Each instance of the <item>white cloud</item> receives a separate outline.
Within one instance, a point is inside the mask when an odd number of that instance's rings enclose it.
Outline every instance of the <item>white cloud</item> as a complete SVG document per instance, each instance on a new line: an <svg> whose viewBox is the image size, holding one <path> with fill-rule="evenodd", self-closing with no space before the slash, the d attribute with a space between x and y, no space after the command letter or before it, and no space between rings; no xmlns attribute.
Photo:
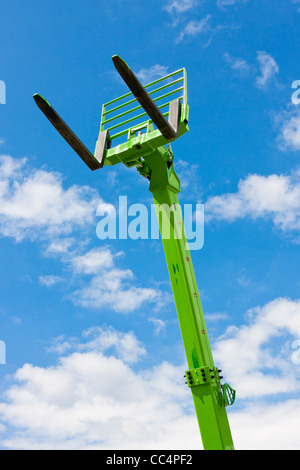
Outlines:
<svg viewBox="0 0 300 470"><path fill-rule="evenodd" d="M146 84L151 82L168 74L168 68L169 67L157 64L147 68L143 68L138 71L136 75L142 83Z"/></svg>
<svg viewBox="0 0 300 470"><path fill-rule="evenodd" d="M226 6L231 6L239 2L240 2L244 3L248 1L249 0L217 0L217 4L219 7Z"/></svg>
<svg viewBox="0 0 300 470"><path fill-rule="evenodd" d="M211 29L209 24L211 17L211 15L207 15L207 16L200 20L192 20L187 23L183 30L178 37L176 42L178 43L182 41L186 36L196 36L200 34L204 33L210 30Z"/></svg>
<svg viewBox="0 0 300 470"><path fill-rule="evenodd" d="M184 383L182 375L187 365L175 366L168 362L162 362L152 368L133 369L133 365L146 356L145 348L132 332L126 333L117 331L110 327L95 327L83 332L83 339L59 337L53 342L52 351L66 355L59 358L57 365L42 368L27 363L16 372L13 383L6 391L0 403L0 439L2 447L10 449L171 449L202 449L201 441L190 392ZM237 388L237 401L241 400L239 408L229 408L229 419L236 449L297 449L299 444L300 400L290 394L299 390L299 368L292 365L289 338L300 336L300 300L277 299L262 307L253 309L247 313L245 324L228 329L226 333L216 341L214 353L218 365L222 365L227 380Z"/></svg>
<svg viewBox="0 0 300 470"><path fill-rule="evenodd" d="M75 250L50 252L54 255L58 256L62 263L69 270L69 283L81 286L67 296L76 305L86 308L98 309L107 308L119 313L126 313L131 312L141 307L145 302L149 302L153 304L158 308L164 304L164 297L159 289L151 288L147 288L139 286L134 274L131 270L117 267L117 259L125 253L120 252L114 253L107 247L99 247L86 250L79 248Z"/></svg>
<svg viewBox="0 0 300 470"><path fill-rule="evenodd" d="M90 352L113 353L114 356L128 364L132 364L137 362L146 354L146 350L141 343L136 337L132 331L125 333L118 331L111 327L105 326L101 327L92 327L83 331L82 336L86 342L79 341L77 337L65 338L65 336L60 336L52 340L50 346L46 348L48 352L57 353L61 355L67 352L73 351L80 352Z"/></svg>
<svg viewBox="0 0 300 470"><path fill-rule="evenodd" d="M77 306L91 309L100 310L104 308L112 310L116 312L125 314L138 309L145 303L151 303L155 309L161 308L168 299L168 295L163 293L157 288L145 287L140 286L134 274L130 269L117 267L117 260L125 254L122 252L113 253L109 247L99 247L88 250L79 247L76 249L71 249L68 251L52 251L51 255L58 257L68 274L68 285L74 289L74 285L77 287L70 293L65 293L65 298L70 300ZM58 276L47 275L38 277L40 283L49 287L61 280Z"/></svg>
<svg viewBox="0 0 300 470"><path fill-rule="evenodd" d="M132 364L137 362L147 353L141 342L136 337L132 331L125 333L117 331L111 327L93 327L83 332L83 337L90 339L84 346L84 349L92 351L105 352L113 350L117 358L128 364Z"/></svg>
<svg viewBox="0 0 300 470"><path fill-rule="evenodd" d="M256 78L255 82L256 86L262 90L266 90L271 81L274 80L275 76L279 73L279 68L274 58L269 54L264 51L257 51L257 59L259 67L260 74ZM241 58L237 58L232 56L227 52L223 54L224 60L231 66L232 70L236 71L243 75L247 75L251 72L257 68L255 66L249 65L247 61Z"/></svg>
<svg viewBox="0 0 300 470"><path fill-rule="evenodd" d="M47 287L51 287L56 284L60 281L60 277L52 275L45 275L43 276L39 276L39 280L40 284L45 286Z"/></svg>
<svg viewBox="0 0 300 470"><path fill-rule="evenodd" d="M79 255L74 255L70 260L73 268L76 273L93 274L97 274L100 270L109 268L113 267L114 262L113 260L114 258L112 252L107 248L94 248L83 254Z"/></svg>
<svg viewBox="0 0 300 470"><path fill-rule="evenodd" d="M300 410L300 399L292 399L280 402L267 404L265 403L254 403L250 396L249 404L244 410L230 413L230 421L233 438L236 449L241 450L299 450L299 432Z"/></svg>
<svg viewBox="0 0 300 470"><path fill-rule="evenodd" d="M210 322L218 322L223 320L227 320L229 319L229 315L223 312L213 312L215 313L211 313L205 314L205 316L206 320Z"/></svg>
<svg viewBox="0 0 300 470"><path fill-rule="evenodd" d="M176 171L179 177L180 181L181 188L186 191L186 197L188 197L194 201L200 196L201 190L200 186L199 181L201 177L199 170L199 165L180 159L176 161Z"/></svg>
<svg viewBox="0 0 300 470"><path fill-rule="evenodd" d="M275 395L281 393L290 394L300 390L300 385L299 381L300 371L292 362L292 342L300 337L300 300L292 300L283 298L279 298L262 307L258 307L248 311L246 317L247 323L239 327L232 326L228 328L226 332L216 343L214 350L215 361L227 371L229 379L238 390L239 398L246 399Z"/></svg>
<svg viewBox="0 0 300 470"><path fill-rule="evenodd" d="M154 330L155 335L159 335L161 332L165 330L166 326L166 321L161 320L154 317L150 317L148 320L153 323L155 330L155 332Z"/></svg>
<svg viewBox="0 0 300 470"><path fill-rule="evenodd" d="M287 149L296 150L294 151L300 150L300 111L296 110L296 111L287 112L282 114L279 118L281 122L280 135L278 140L280 146L283 150Z"/></svg>
<svg viewBox="0 0 300 470"><path fill-rule="evenodd" d="M169 0L168 4L163 8L170 13L183 13L189 10L198 5L198 0Z"/></svg>
<svg viewBox="0 0 300 470"><path fill-rule="evenodd" d="M70 339L65 339L65 338L64 334L60 336L55 338L51 340L51 343L46 349L47 352L56 353L60 355L64 355L66 352L70 352L73 348L73 344L72 344L75 340L77 344L77 339L72 338Z"/></svg>
<svg viewBox="0 0 300 470"><path fill-rule="evenodd" d="M2 446L14 449L101 449L188 448L201 448L200 438L194 414L185 414L192 409L192 402L189 391L184 385L182 374L184 367L180 368L164 362L151 369L146 369L136 372L123 360L113 356L106 356L101 352L88 352L73 353L60 359L58 365L46 368L26 364L15 373L16 384L6 391L5 402L0 403L0 413L2 425L14 426L14 431L3 433ZM108 336L108 346L115 342L121 348L128 343L130 336L113 333L113 340ZM130 345L131 353L137 348L136 355L143 356L144 351L137 340ZM185 435L190 435L190 439L182 439Z"/></svg>
<svg viewBox="0 0 300 470"><path fill-rule="evenodd" d="M241 73L244 74L248 73L250 71L250 67L246 60L239 58L232 57L229 53L224 53L223 56L226 61L231 67L232 69Z"/></svg>
<svg viewBox="0 0 300 470"><path fill-rule="evenodd" d="M158 305L162 302L160 290L149 288L137 287L134 285L135 281L133 272L128 269L119 269L115 267L109 270L104 270L99 274L92 277L89 283L85 284L82 288L74 292L71 297L72 301L77 305L87 308L99 309L105 307L112 309L116 312L123 313L131 312L141 307L144 302L151 302Z"/></svg>
<svg viewBox="0 0 300 470"><path fill-rule="evenodd" d="M159 306L162 298L160 290L138 286L132 271L128 269L120 269L116 267L116 260L122 253L112 254L110 249L103 247L90 249L86 249L87 241L81 242L69 236L77 229L83 230L94 222L96 217L96 210L100 204L109 210L112 206L101 199L96 191L87 186L72 186L64 190L61 174L42 170L30 169L26 159L14 159L9 156L0 157L0 235L14 238L20 242L26 237L46 241L48 245L44 251L44 255L58 258L66 266L73 277L68 279L70 285L77 276L85 277L80 289L71 294L71 298L76 305L96 309L107 307L119 312L129 312L138 308L145 302L151 302ZM40 274L39 279L40 284L50 287L54 285L61 279L57 276ZM86 276L91 276L90 280L86 282Z"/></svg>
<svg viewBox="0 0 300 470"><path fill-rule="evenodd" d="M275 75L279 73L279 68L274 58L269 54L264 51L257 51L257 59L259 63L261 75L257 77L256 81L256 85L260 88L265 88L269 83L275 76Z"/></svg>
<svg viewBox="0 0 300 470"><path fill-rule="evenodd" d="M49 244L45 253L48 256L53 256L66 254L69 251L70 247L76 243L75 239L71 238L63 238L59 239L53 239Z"/></svg>
<svg viewBox="0 0 300 470"><path fill-rule="evenodd" d="M231 222L240 218L249 217L255 219L259 217L267 219L271 219L275 226L284 231L300 229L300 173L296 172L290 175L277 175L275 174L267 176L255 175L249 175L245 180L241 180L238 185L238 191L235 193L227 193L220 196L210 197L205 205L206 221L208 222L213 219L225 220Z"/></svg>
<svg viewBox="0 0 300 470"><path fill-rule="evenodd" d="M41 170L30 170L26 159L17 160L3 154L0 158L0 233L5 236L13 237L19 242L26 237L35 238L44 238L62 234L67 234L77 227L83 227L93 222L96 208L100 201L99 195L93 189L87 186L72 186L64 190L61 174Z"/></svg>

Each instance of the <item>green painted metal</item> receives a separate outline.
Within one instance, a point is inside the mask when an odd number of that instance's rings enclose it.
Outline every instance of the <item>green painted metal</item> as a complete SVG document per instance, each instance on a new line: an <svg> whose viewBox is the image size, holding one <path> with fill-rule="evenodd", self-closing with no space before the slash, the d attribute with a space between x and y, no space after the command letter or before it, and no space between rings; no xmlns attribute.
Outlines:
<svg viewBox="0 0 300 470"><path fill-rule="evenodd" d="M225 406L232 406L235 401L236 393L236 391L232 389L229 385L230 384L224 384L222 387L223 399Z"/></svg>
<svg viewBox="0 0 300 470"><path fill-rule="evenodd" d="M147 155L145 159L151 170L151 174L149 190L152 192L161 231L164 250L173 292L189 370L185 373L188 380L188 371L193 375L193 384L188 383L191 389L203 443L204 450L233 450L234 447L222 393L221 385L217 369L214 364L203 312L191 257L183 226L183 220L177 195L180 190L180 185L172 164L169 169L166 159L166 148L155 150L152 155ZM169 237L163 237L163 218L159 213L174 207L174 216L169 218L168 212L164 217L170 220L171 229ZM203 381L202 372L200 372L203 368L207 381Z"/></svg>
<svg viewBox="0 0 300 470"><path fill-rule="evenodd" d="M185 373L186 382L191 391L203 443L204 450L233 450L234 447L225 406L232 405L235 399L235 391L227 384L222 386L220 372L214 363L190 252L185 234L182 214L178 198L180 190L180 181L174 169L173 154L170 143L188 131L189 109L187 102L187 80L185 68L178 70L143 87L124 61L115 55L112 59L118 62L122 69L120 73L132 91L103 104L99 137L97 142L94 157L54 110L40 95L33 95L37 104L57 130L92 170L121 163L129 167L135 166L140 174L149 180L149 189L153 196L161 233L162 241L187 359L188 369ZM157 123L161 123L165 130L157 128L147 114L147 108ZM169 132L176 137L169 140L162 135ZM144 96L141 100L136 90L140 90Z"/></svg>
<svg viewBox="0 0 300 470"><path fill-rule="evenodd" d="M146 113L136 99L133 94L129 92L102 105L102 112L100 126L100 132L108 131L109 135L108 140L108 147L105 152L104 157L104 166L114 165L121 162L130 167L139 164L144 156L153 152L153 149L166 145L168 141L156 127ZM181 112L179 126L179 131L176 139L188 131L189 108L187 102L187 83L186 70L183 68L156 80L144 86L148 93L161 111L165 118L169 118L169 109L170 103L176 99L179 99L181 106Z"/></svg>

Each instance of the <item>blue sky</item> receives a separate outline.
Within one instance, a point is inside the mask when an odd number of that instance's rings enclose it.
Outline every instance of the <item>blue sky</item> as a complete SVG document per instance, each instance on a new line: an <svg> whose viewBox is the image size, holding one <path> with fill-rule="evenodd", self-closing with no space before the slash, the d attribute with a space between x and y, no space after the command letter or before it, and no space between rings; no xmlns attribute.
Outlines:
<svg viewBox="0 0 300 470"><path fill-rule="evenodd" d="M127 195L129 203L152 203L147 182L134 170L119 165L92 173L57 134L37 108L31 96L37 92L45 96L92 151L97 138L102 104L128 91L114 70L111 58L116 53L126 60L144 83L185 66L187 72L191 130L173 145L175 168L182 182L181 203L205 204L205 241L203 249L191 253L216 363L222 367L225 379L236 389L238 399L228 413L236 449L299 449L300 369L299 345L300 335L299 265L300 195L300 104L292 100L292 83L300 78L298 54L300 2L296 0L170 0L143 2L136 0L40 2L1 2L0 61L0 80L6 84L6 104L0 104L0 326L0 340L6 344L6 364L0 364L0 445L2 449L91 449L202 448L190 394L181 378L187 365L160 240L99 240L96 235L98 204L117 204L120 195Z"/></svg>

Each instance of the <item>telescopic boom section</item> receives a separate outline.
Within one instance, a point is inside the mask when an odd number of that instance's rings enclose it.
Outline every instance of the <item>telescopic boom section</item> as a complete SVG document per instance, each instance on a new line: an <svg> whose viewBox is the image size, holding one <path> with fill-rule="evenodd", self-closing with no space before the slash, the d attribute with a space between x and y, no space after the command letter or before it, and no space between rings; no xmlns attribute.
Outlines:
<svg viewBox="0 0 300 470"><path fill-rule="evenodd" d="M172 126L165 118L152 99L135 75L126 63L118 55L114 55L112 58L114 64L118 72L129 88L137 100L160 131L167 140L171 140L176 138L177 134L176 130Z"/></svg>
<svg viewBox="0 0 300 470"><path fill-rule="evenodd" d="M92 154L75 134L63 120L49 103L39 94L35 94L33 97L37 105L43 113L55 128L65 140L79 156L86 164L92 171L99 169L103 166L103 162L96 159L93 154Z"/></svg>

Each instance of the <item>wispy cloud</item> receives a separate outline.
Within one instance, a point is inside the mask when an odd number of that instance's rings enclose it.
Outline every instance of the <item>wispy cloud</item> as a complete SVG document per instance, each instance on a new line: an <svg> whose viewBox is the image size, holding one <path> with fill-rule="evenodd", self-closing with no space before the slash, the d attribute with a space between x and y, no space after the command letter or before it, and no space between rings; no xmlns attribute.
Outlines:
<svg viewBox="0 0 300 470"><path fill-rule="evenodd" d="M160 319L154 317L150 317L148 320L153 323L155 329L154 331L155 335L159 335L161 332L165 330L166 326L166 322Z"/></svg>
<svg viewBox="0 0 300 470"><path fill-rule="evenodd" d="M212 16L208 14L208 15L200 20L192 20L187 23L177 38L176 43L180 43L185 37L189 36L193 37L207 32L211 29L209 24L211 17Z"/></svg>
<svg viewBox="0 0 300 470"><path fill-rule="evenodd" d="M216 312L212 313L206 313L205 316L206 320L207 320L210 322L219 322L223 320L227 320L230 318L228 314L224 312Z"/></svg>
<svg viewBox="0 0 300 470"><path fill-rule="evenodd" d="M243 59L234 57L232 56L228 53L223 53L223 57L228 64L230 65L232 69L242 74L247 74L250 72L251 68L247 61Z"/></svg>
<svg viewBox="0 0 300 470"><path fill-rule="evenodd" d="M199 4L199 0L170 0L164 8L168 13L183 13L193 8Z"/></svg>
<svg viewBox="0 0 300 470"><path fill-rule="evenodd" d="M298 4L300 4L300 0L292 0L292 4L300 5ZM300 7L299 8L298 6L297 11L300 12Z"/></svg>
<svg viewBox="0 0 300 470"><path fill-rule="evenodd" d="M160 78L168 74L168 68L169 67L157 64L147 68L143 68L139 70L136 74L140 81L144 84L150 83L151 82L158 78Z"/></svg>
<svg viewBox="0 0 300 470"><path fill-rule="evenodd" d="M219 7L230 6L231 6L237 3L245 3L249 1L250 0L217 0L217 4Z"/></svg>
<svg viewBox="0 0 300 470"><path fill-rule="evenodd" d="M271 55L264 51L258 51L256 57L256 63L250 64L244 59L238 57L234 57L226 51L223 55L224 60L229 64L232 69L237 72L242 76L250 75L255 77L255 86L262 90L267 90L268 87L278 74L279 72L279 67L274 59Z"/></svg>
<svg viewBox="0 0 300 470"><path fill-rule="evenodd" d="M257 51L257 59L259 63L261 75L257 77L256 81L256 85L260 88L265 88L269 83L279 72L279 68L274 58L269 54L264 51Z"/></svg>
<svg viewBox="0 0 300 470"><path fill-rule="evenodd" d="M59 276L49 275L45 275L43 276L39 276L39 280L40 284L45 286L47 287L51 287L60 282L60 278Z"/></svg>
<svg viewBox="0 0 300 470"><path fill-rule="evenodd" d="M180 159L176 163L176 171L180 179L181 185L182 190L186 190L186 197L194 201L200 198L203 192L203 188L201 182L201 175L199 169L199 164L193 163Z"/></svg>
<svg viewBox="0 0 300 470"><path fill-rule="evenodd" d="M159 309L164 305L164 297L162 293L159 289L140 286L132 270L118 267L118 260L124 253L119 252L113 253L109 247L99 247L88 249L83 245L82 247L70 245L65 251L56 251L46 252L46 255L54 257L59 260L65 273L67 272L68 278L69 293L65 292L65 298L71 300L75 305L90 309L99 310L104 308L119 313L126 314L138 309L148 303ZM57 276L48 275L39 277L40 283L50 287L55 284L58 280Z"/></svg>
<svg viewBox="0 0 300 470"><path fill-rule="evenodd" d="M68 338L63 335L52 339L50 345L46 347L46 351L61 355L67 352L80 352L109 353L114 355L126 363L131 364L138 362L146 354L146 350L142 344L131 331L126 333L118 331L113 328L106 325L101 327L92 327L82 332L82 338L72 337Z"/></svg>

